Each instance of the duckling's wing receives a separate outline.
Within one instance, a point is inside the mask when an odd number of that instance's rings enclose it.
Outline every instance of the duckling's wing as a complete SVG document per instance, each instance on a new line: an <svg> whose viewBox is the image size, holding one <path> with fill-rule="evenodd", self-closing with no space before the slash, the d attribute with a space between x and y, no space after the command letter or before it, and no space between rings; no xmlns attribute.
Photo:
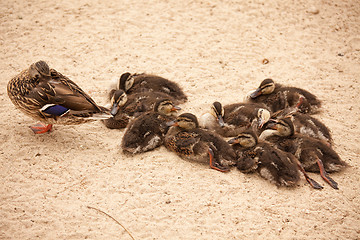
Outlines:
<svg viewBox="0 0 360 240"><path fill-rule="evenodd" d="M172 140L168 143L174 151L180 154L185 155L190 155L194 154L194 147L200 140L200 139L199 135L193 132L180 132L174 136Z"/></svg>

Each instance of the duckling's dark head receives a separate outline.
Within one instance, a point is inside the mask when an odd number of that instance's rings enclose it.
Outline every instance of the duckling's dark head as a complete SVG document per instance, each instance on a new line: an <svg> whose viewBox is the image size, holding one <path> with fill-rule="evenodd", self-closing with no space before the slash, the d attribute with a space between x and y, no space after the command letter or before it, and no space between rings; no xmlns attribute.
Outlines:
<svg viewBox="0 0 360 240"><path fill-rule="evenodd" d="M264 80L263 80L260 85L250 96L251 98L255 98L261 95L265 95L270 94L275 91L275 84L273 80L269 78Z"/></svg>
<svg viewBox="0 0 360 240"><path fill-rule="evenodd" d="M224 126L224 122L223 118L224 114L224 110L222 105L221 103L216 101L216 102L213 103L211 107L212 110L211 113L217 120L220 126L222 127Z"/></svg>
<svg viewBox="0 0 360 240"><path fill-rule="evenodd" d="M174 112L178 112L176 111L181 110L181 108L175 105L174 104L171 100L167 99L162 99L157 101L154 106L154 111L162 114L169 115L173 113Z"/></svg>
<svg viewBox="0 0 360 240"><path fill-rule="evenodd" d="M41 76L50 76L50 69L48 65L45 61L41 60L37 62L30 65L29 72L31 78L39 78Z"/></svg>
<svg viewBox="0 0 360 240"><path fill-rule="evenodd" d="M127 101L127 96L125 92L121 89L113 92L113 94L111 98L112 107L111 108L111 113L114 117L116 115L120 107L124 105Z"/></svg>
<svg viewBox="0 0 360 240"><path fill-rule="evenodd" d="M258 138L254 131L250 130L249 130L241 133L236 137L229 140L228 143L233 145L238 144L245 148L247 148L254 147L258 142Z"/></svg>
<svg viewBox="0 0 360 240"><path fill-rule="evenodd" d="M119 82L119 86L118 87L126 92L133 86L134 80L130 73L128 72L124 73L120 76Z"/></svg>
<svg viewBox="0 0 360 240"><path fill-rule="evenodd" d="M196 116L190 113L185 113L180 115L173 121L166 124L172 126L177 126L186 130L190 130L193 129L198 128L199 124Z"/></svg>

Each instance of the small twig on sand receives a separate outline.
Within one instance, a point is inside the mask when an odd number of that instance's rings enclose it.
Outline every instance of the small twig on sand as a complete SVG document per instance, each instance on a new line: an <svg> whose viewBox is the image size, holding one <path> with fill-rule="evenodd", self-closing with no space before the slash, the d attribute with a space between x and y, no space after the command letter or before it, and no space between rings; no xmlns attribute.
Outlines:
<svg viewBox="0 0 360 240"><path fill-rule="evenodd" d="M113 220L123 228L130 236L133 240L135 240L135 239L129 231L118 221L116 219L105 212L99 209L89 206L87 206L87 208L95 210L103 214L104 214Z"/></svg>

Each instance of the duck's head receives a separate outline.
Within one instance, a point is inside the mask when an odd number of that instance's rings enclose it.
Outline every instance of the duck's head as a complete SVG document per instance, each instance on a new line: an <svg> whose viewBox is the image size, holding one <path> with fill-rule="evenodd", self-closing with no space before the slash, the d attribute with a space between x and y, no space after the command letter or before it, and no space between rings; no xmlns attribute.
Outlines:
<svg viewBox="0 0 360 240"><path fill-rule="evenodd" d="M265 95L270 94L275 90L275 84L273 80L269 78L264 80L263 80L258 88L253 92L250 95L251 98L255 98L261 95Z"/></svg>
<svg viewBox="0 0 360 240"><path fill-rule="evenodd" d="M223 118L224 114L224 110L222 105L221 103L216 101L216 102L213 103L211 107L211 115L213 115L216 119L221 127L224 127L224 122Z"/></svg>
<svg viewBox="0 0 360 240"><path fill-rule="evenodd" d="M132 87L134 83L134 79L130 73L128 72L121 74L119 81L119 85L118 88L121 89L126 92Z"/></svg>
<svg viewBox="0 0 360 240"><path fill-rule="evenodd" d="M250 131L245 131L241 133L237 136L236 137L229 140L228 143L232 145L238 144L245 148L248 148L253 147L258 143L258 139L256 134L253 131L249 130Z"/></svg>
<svg viewBox="0 0 360 240"><path fill-rule="evenodd" d="M288 116L290 117L285 117L280 119L276 121L271 121L267 126L268 129L269 127L271 132L272 129L273 130L271 135L275 135L287 137L287 136L291 136L295 134L295 128L292 119L292 117ZM265 130L265 131L269 131L269 130Z"/></svg>
<svg viewBox="0 0 360 240"><path fill-rule="evenodd" d="M257 144L258 140L256 134L252 131L249 130L239 134L238 136L234 138L229 140L228 143L233 145L238 144L243 147L245 148L249 148L253 147ZM249 151L249 153L243 154L243 155L239 160L238 158L237 167L238 169L243 172L251 172L258 168L258 158L255 153L251 154Z"/></svg>
<svg viewBox="0 0 360 240"><path fill-rule="evenodd" d="M183 129L187 130L191 130L199 127L198 121L196 116L190 113L185 113L180 115L175 119L176 120L167 123L168 126L176 126Z"/></svg>
<svg viewBox="0 0 360 240"><path fill-rule="evenodd" d="M264 124L268 122L271 116L270 112L266 109L261 108L257 110L259 111L257 113L258 121L258 127L259 129L263 127Z"/></svg>
<svg viewBox="0 0 360 240"><path fill-rule="evenodd" d="M119 90L114 91L112 96L111 99L112 106L111 109L111 113L114 117L116 115L120 107L124 105L127 101L127 96L125 92L123 90L119 89Z"/></svg>
<svg viewBox="0 0 360 240"><path fill-rule="evenodd" d="M49 77L50 75L50 69L48 65L45 61L40 60L40 61L37 62L30 65L29 69L29 73L31 78L39 78L40 76L44 76Z"/></svg>
<svg viewBox="0 0 360 240"><path fill-rule="evenodd" d="M154 111L157 112L162 113L160 114L170 115L174 112L178 112L177 111L182 109L174 104L173 102L167 99L163 99L158 101L157 101L154 106Z"/></svg>

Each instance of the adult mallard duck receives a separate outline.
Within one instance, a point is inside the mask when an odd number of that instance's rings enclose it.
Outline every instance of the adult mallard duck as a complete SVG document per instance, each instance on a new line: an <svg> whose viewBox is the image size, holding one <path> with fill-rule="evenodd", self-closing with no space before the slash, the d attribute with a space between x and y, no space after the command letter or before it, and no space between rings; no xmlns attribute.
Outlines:
<svg viewBox="0 0 360 240"><path fill-rule="evenodd" d="M155 103L160 100L167 99L175 104L179 104L177 101L166 94L159 92L147 92L137 93L129 95L125 93L122 89L118 89L110 92L111 110L112 117L104 121L105 126L111 129L118 129L125 128L128 124L130 120L146 112L153 110Z"/></svg>
<svg viewBox="0 0 360 240"><path fill-rule="evenodd" d="M259 141L257 136L252 130L248 130L241 133L236 137L229 140L228 143L232 145L237 155L237 167L241 172L247 173L257 171L262 177L279 186L294 186L300 181L298 167L291 154L282 151L274 147L269 143L265 141Z"/></svg>
<svg viewBox="0 0 360 240"><path fill-rule="evenodd" d="M49 68L48 64L44 61L40 61L31 64L29 68L24 70L19 74L10 80L7 86L8 96L16 107L28 115L42 122L30 127L34 133L38 134L47 132L51 130L54 123L67 125L72 124L78 124L97 119L105 119L111 117L109 110L96 104L93 99L89 96L76 84L68 78L55 70Z"/></svg>
<svg viewBox="0 0 360 240"><path fill-rule="evenodd" d="M196 116L190 113L185 113L180 115L173 121L168 123L168 125L172 126L167 133L165 137L165 144L166 148L176 153L180 156L186 159L203 162L209 160L210 167L218 171L226 172L230 170L230 167L234 165L236 156L234 151L231 146L218 135L215 133L200 128Z"/></svg>
<svg viewBox="0 0 360 240"><path fill-rule="evenodd" d="M156 102L153 110L145 113L139 116L130 122L125 132L123 137L121 146L124 152L135 154L144 152L152 150L157 147L159 147L163 143L164 137L167 132L169 128L166 123L175 119L176 118L172 114L181 108L173 104L169 99L163 99Z"/></svg>
<svg viewBox="0 0 360 240"><path fill-rule="evenodd" d="M168 95L174 99L178 100L179 102L183 102L187 101L187 97L184 93L178 84L162 77L154 75L142 73L143 74L131 74L127 72L122 74L119 80L118 85L118 89L122 89L124 91L129 95L136 93L145 92L160 92Z"/></svg>
<svg viewBox="0 0 360 240"><path fill-rule="evenodd" d="M320 172L321 177L331 186L336 189L338 189L338 185L328 174L328 172L336 172L342 170L347 165L331 147L324 141L300 134L295 132L295 128L293 123L291 117L287 117L277 120L277 122L269 124L267 129L263 131L259 138L261 139L265 139L275 144L281 150L292 153L301 163L305 171L316 172Z"/></svg>
<svg viewBox="0 0 360 240"><path fill-rule="evenodd" d="M309 92L305 90L300 88L283 86L280 84L276 83L271 79L266 79L261 82L259 87L254 91L253 91L247 96L247 100L251 102L264 103L270 108L272 112L276 112L289 107L293 107L297 106L300 112L305 113L316 113L321 106L321 102L316 96Z"/></svg>
<svg viewBox="0 0 360 240"><path fill-rule="evenodd" d="M200 126L207 129L212 130L225 137L233 137L246 130L252 128L259 129L268 121L270 117L270 113L266 105L259 103L238 103L227 105L223 107L221 103L216 101L212 104L210 112L205 114L200 117Z"/></svg>

